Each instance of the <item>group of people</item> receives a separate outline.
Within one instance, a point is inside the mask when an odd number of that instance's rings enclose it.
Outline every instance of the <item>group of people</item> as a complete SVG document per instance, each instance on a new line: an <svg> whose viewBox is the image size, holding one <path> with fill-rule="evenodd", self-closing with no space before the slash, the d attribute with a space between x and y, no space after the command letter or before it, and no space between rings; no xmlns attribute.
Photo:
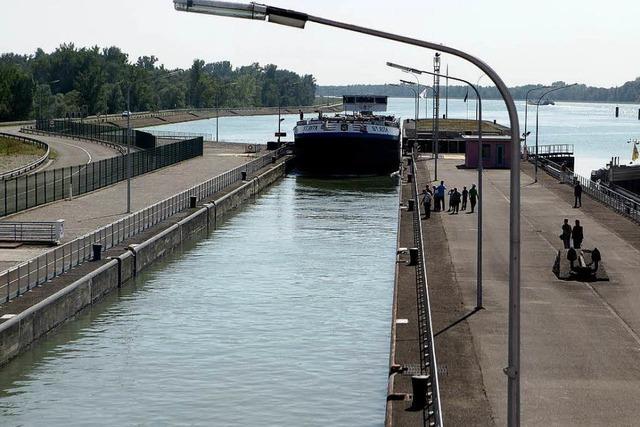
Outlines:
<svg viewBox="0 0 640 427"><path fill-rule="evenodd" d="M562 233L560 236L564 244L564 248L567 249L571 248L571 240L573 240L573 249L580 249L582 242L584 238L584 232L579 220L575 220L575 225L572 227L569 223L569 219L564 219L564 222L562 226Z"/></svg>
<svg viewBox="0 0 640 427"><path fill-rule="evenodd" d="M436 212L440 211L444 212L445 208L445 197L448 193L449 198L448 211L451 214L458 214L460 210L466 210L468 201L470 202L471 210L469 213L474 213L478 198L478 192L474 183L469 191L465 185L460 193L456 187L448 191L443 181L441 181L439 186L433 186L431 189L428 185L422 192L422 204L424 205L425 219L430 217L433 202L433 211Z"/></svg>

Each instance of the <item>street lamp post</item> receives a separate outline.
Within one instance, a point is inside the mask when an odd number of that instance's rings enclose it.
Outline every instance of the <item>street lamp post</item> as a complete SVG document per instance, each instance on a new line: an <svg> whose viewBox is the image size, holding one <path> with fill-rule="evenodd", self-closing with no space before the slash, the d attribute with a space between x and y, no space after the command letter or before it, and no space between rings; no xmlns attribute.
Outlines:
<svg viewBox="0 0 640 427"><path fill-rule="evenodd" d="M540 103L545 96L553 92L563 89L578 85L575 82L574 84L557 87L549 90L543 93L538 99L536 103L536 128L535 133L536 131L535 148L535 155L534 182L537 183L538 181L538 155L539 143L538 145L539 140L538 136L539 132L539 109Z"/></svg>
<svg viewBox="0 0 640 427"><path fill-rule="evenodd" d="M478 206L478 220L477 243L477 278L476 301L476 311L483 308L482 264L482 257L483 247L482 243L483 235L483 167L482 144L482 100L478 88L469 81L459 78L423 70L419 70L388 62L387 65L396 68L406 70L412 70L412 72L422 73L439 77L442 77L467 84L474 90L478 104L478 115L477 119L478 127L477 131L478 133L478 191L480 196Z"/></svg>
<svg viewBox="0 0 640 427"><path fill-rule="evenodd" d="M508 389L507 418L509 426L520 426L520 420L520 210L520 173L519 126L517 109L507 86L497 73L485 62L461 50L440 44L421 40L327 19L291 10L254 3L250 4L205 0L174 0L174 5L177 10L233 17L262 20L303 29L307 22L311 22L424 48L447 53L466 60L480 68L493 81L504 100L509 115L512 146L511 154L510 189L509 286L509 327L508 350L508 367L504 370L508 377ZM437 416L440 424L442 424L440 405L438 399ZM437 383L437 369L434 373L434 382Z"/></svg>
<svg viewBox="0 0 640 427"><path fill-rule="evenodd" d="M220 96L219 91L216 94L216 142L219 142L219 109L220 111L219 98ZM219 85L219 87L228 87L237 85L237 83L233 82L228 82L225 84Z"/></svg>
<svg viewBox="0 0 640 427"><path fill-rule="evenodd" d="M551 87L549 86L540 86L542 87L537 87L530 89L526 92L525 99L525 109L524 130L523 137L525 145L526 147L527 139L527 138L530 132L529 133L527 129L528 121L528 102L530 93L536 90L545 89Z"/></svg>
<svg viewBox="0 0 640 427"><path fill-rule="evenodd" d="M420 81L417 75L414 74L409 71L405 71L409 74L416 80L417 89L418 97L417 95L416 100L418 115L416 116L417 120L419 117L420 103L419 93L420 95L420 85L421 87ZM417 121L416 122L416 127L417 125Z"/></svg>
<svg viewBox="0 0 640 427"><path fill-rule="evenodd" d="M418 91L419 89L419 85L417 90L412 87L412 86L417 84L415 83L403 80L400 80L403 85L407 87L414 92L414 107L415 115L414 122L415 126L414 133L414 145L417 146L418 136L418 125L419 105L418 101L419 95Z"/></svg>

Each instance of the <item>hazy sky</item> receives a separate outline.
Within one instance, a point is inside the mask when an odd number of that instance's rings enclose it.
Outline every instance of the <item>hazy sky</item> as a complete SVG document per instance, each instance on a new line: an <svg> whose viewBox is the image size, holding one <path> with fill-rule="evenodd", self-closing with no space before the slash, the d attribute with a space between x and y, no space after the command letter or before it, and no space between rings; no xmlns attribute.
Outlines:
<svg viewBox="0 0 640 427"><path fill-rule="evenodd" d="M73 42L78 46L120 46L134 60L141 55L155 55L168 67L189 67L195 57L208 61L229 60L236 66L254 62L271 63L297 72L314 74L319 84L370 83L394 82L406 76L385 66L386 60L429 70L432 65L433 52L313 24L302 30L261 22L183 13L174 10L172 0L2 0L0 19L0 52L33 53L38 46L50 52L63 42ZM509 85L528 83L548 83L559 80L611 87L640 76L639 30L640 0L611 0L607 2L590 0L380 0L274 0L269 4L445 44L465 50L481 58L495 69ZM451 57L443 57L443 64L449 64L450 74L476 81L481 74L477 69Z"/></svg>

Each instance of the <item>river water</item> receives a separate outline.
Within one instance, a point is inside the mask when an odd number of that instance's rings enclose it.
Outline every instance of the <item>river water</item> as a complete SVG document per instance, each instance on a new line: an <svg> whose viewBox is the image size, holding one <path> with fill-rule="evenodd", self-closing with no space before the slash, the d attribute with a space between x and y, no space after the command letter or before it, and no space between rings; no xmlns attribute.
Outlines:
<svg viewBox="0 0 640 427"><path fill-rule="evenodd" d="M638 117L639 104L620 104L620 118L614 118L616 104L596 103L577 103L559 102L554 106L541 106L539 110L539 144L573 144L575 149L576 163L576 171L582 175L589 176L591 170L601 168L614 156L619 156L622 164L631 162L632 146L626 142L630 139L640 139L640 121ZM248 143L258 143L273 139L273 134L277 127L277 116L219 118L219 136L221 140ZM448 109L448 118L475 118L475 102L471 97L466 103L461 99L450 99L446 109L444 99L441 103L441 115ZM160 130L177 130L189 132L215 133L215 119L196 122L164 125L154 128ZM501 124L508 125L508 117L503 101L485 100L483 104L483 120L496 120ZM407 98L390 98L389 103L389 113L405 118L415 117L414 100ZM530 147L535 146L535 107L529 106L527 131L532 131L527 141ZM292 130L298 115L286 115L282 130L288 132L288 140L292 140ZM524 131L525 102L517 101L522 134ZM424 102L421 102L420 117L426 117ZM432 101L428 101L428 113L431 118Z"/></svg>
<svg viewBox="0 0 640 427"><path fill-rule="evenodd" d="M180 251L154 265L130 285L68 323L0 371L0 425L223 425L370 426L383 424L386 392L397 219L397 184L390 179L312 180L290 175L202 240L185 245ZM540 144L575 144L577 170L583 174L603 165L612 156L621 156L624 163L630 159L631 147L626 140L640 137L640 123L637 119L637 106L623 105L620 119L613 118L615 105L562 103L540 109ZM277 116L220 118L220 139L244 143L265 143L277 128ZM215 133L215 119L157 127L162 130ZM449 100L449 117L474 118L474 101ZM499 101L484 102L484 119L506 123L507 113ZM411 99L390 99L390 113L413 118L415 105ZM297 115L287 115L283 126L290 138ZM534 128L535 111L529 110L529 130Z"/></svg>

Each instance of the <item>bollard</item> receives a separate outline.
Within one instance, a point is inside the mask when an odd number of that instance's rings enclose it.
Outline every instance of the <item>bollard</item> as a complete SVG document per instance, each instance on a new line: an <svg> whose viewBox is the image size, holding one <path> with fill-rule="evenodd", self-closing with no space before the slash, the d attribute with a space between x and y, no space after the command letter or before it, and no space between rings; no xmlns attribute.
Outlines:
<svg viewBox="0 0 640 427"><path fill-rule="evenodd" d="M407 210L408 212L412 212L414 210L415 204L415 200L413 199L409 199L407 202Z"/></svg>
<svg viewBox="0 0 640 427"><path fill-rule="evenodd" d="M417 265L418 263L418 248L409 248L410 259L408 265L413 266Z"/></svg>
<svg viewBox="0 0 640 427"><path fill-rule="evenodd" d="M416 410L422 409L426 406L427 388L429 384L430 378L428 375L416 375L411 378L412 379L413 399L411 409Z"/></svg>
<svg viewBox="0 0 640 427"><path fill-rule="evenodd" d="M413 175L412 173L408 173L407 176L407 183L412 183L413 181Z"/></svg>
<svg viewBox="0 0 640 427"><path fill-rule="evenodd" d="M620 107L616 106L615 111L615 117L618 118L619 116L619 108Z"/></svg>
<svg viewBox="0 0 640 427"><path fill-rule="evenodd" d="M197 201L197 197L193 196L191 196L190 199L190 208L196 208Z"/></svg>
<svg viewBox="0 0 640 427"><path fill-rule="evenodd" d="M241 177L242 181L246 181L247 177L247 173L246 171L242 171L241 173Z"/></svg>
<svg viewBox="0 0 640 427"><path fill-rule="evenodd" d="M100 261L101 259L102 245L100 244L94 244L92 245L93 253L93 261Z"/></svg>

